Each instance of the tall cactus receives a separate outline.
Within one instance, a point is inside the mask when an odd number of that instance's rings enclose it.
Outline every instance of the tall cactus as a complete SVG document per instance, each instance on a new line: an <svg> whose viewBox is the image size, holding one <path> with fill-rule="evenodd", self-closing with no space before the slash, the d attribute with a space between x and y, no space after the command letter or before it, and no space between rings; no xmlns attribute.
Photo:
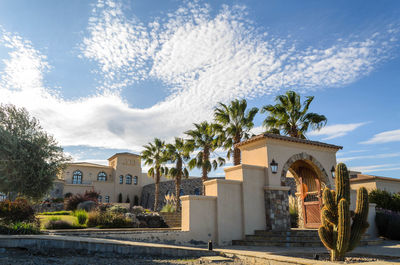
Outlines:
<svg viewBox="0 0 400 265"><path fill-rule="evenodd" d="M335 181L336 187L336 192L327 188L324 189L323 194L323 203L324 205L321 211L321 216L322 224L318 231L320 239L327 249L331 250L331 261L344 261L345 253L354 249L360 241L362 235L368 227L367 219L369 203L367 190L363 187L360 188L357 193L357 200L355 214L351 224L350 209L349 211L350 199L350 184L348 171L346 165L340 162L336 167L335 173L336 177Z"/></svg>

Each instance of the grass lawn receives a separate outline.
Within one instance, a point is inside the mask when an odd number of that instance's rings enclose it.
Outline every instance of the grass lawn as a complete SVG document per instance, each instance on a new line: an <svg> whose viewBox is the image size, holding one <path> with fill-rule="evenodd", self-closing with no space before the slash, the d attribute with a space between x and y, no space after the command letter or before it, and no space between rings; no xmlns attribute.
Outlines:
<svg viewBox="0 0 400 265"><path fill-rule="evenodd" d="M39 218L40 222L41 229L45 229L45 225L46 225L50 218L52 218L56 217L61 219L62 220L70 222L72 224L77 223L77 219L75 216L69 215L36 215L37 218Z"/></svg>

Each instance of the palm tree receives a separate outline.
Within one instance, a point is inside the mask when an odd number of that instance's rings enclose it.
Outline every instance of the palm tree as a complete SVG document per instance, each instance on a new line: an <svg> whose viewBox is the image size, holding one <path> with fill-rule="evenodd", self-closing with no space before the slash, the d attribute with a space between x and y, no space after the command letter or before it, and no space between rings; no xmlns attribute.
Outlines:
<svg viewBox="0 0 400 265"><path fill-rule="evenodd" d="M281 132L292 137L306 139L305 134L308 130L310 128L318 130L327 124L327 118L323 115L315 113L307 113L310 105L314 98L313 96L308 96L305 101L301 104L300 95L293 91L288 91L283 95L278 95L275 99L276 105L266 105L261 109L261 113L269 112L269 114L262 124L267 128L267 132L279 134Z"/></svg>
<svg viewBox="0 0 400 265"><path fill-rule="evenodd" d="M166 162L165 151L166 153L165 142L155 137L153 144L151 142L144 146L145 149L142 152L142 156L145 165L151 166L148 171L148 175L152 177L155 181L155 195L154 210L157 211L159 202L159 184L161 175L166 172L165 168L161 165Z"/></svg>
<svg viewBox="0 0 400 265"><path fill-rule="evenodd" d="M176 164L168 170L168 176L174 178L175 182L176 206L176 210L179 211L180 209L180 200L179 200L181 181L182 177L186 178L190 175L188 171L184 164L184 162L190 159L190 148L188 144L181 138L176 137L173 144L168 144L166 147L167 150L166 155L171 162Z"/></svg>
<svg viewBox="0 0 400 265"><path fill-rule="evenodd" d="M235 100L231 102L229 106L222 103L219 103L217 108L215 108L214 113L214 121L218 124L217 129L219 132L219 137L220 143L225 150L228 150L227 157L229 160L233 150L233 161L234 165L239 165L241 161L241 156L240 149L234 146L238 143L243 139L248 139L250 136L249 132L254 126L253 120L255 116L258 112L258 108L255 107L246 113L247 103L245 99L239 100Z"/></svg>
<svg viewBox="0 0 400 265"><path fill-rule="evenodd" d="M208 173L213 169L215 170L218 166L222 166L225 162L224 158L218 157L214 159L210 158L210 155L218 148L218 144L216 126L205 121L199 124L194 124L195 128L196 129L185 132L190 138L188 142L192 149L200 149L195 158L191 159L188 164L190 169L192 169L196 167L202 170L202 182L204 183L208 178ZM203 186L203 195L204 193L204 184Z"/></svg>

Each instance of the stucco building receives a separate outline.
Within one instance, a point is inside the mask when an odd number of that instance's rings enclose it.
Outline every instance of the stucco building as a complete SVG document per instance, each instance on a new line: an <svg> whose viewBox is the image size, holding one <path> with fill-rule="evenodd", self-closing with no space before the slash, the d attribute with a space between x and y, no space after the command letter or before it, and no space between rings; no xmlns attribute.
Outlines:
<svg viewBox="0 0 400 265"><path fill-rule="evenodd" d="M58 178L51 195L53 197L62 197L69 193L74 194L79 193L83 194L87 190L94 190L100 193L99 201L107 203L126 202L128 201L138 206L143 186L154 182L152 178L148 177L147 173L142 172L140 155L125 152L123 153L118 153L108 158L108 166L85 162L69 163L66 168ZM122 197L122 201L118 200Z"/></svg>

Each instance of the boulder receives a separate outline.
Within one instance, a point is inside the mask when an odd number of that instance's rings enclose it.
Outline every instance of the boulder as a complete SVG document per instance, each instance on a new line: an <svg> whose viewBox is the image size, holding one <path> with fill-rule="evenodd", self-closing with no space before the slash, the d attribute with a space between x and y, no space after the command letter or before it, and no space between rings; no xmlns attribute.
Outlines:
<svg viewBox="0 0 400 265"><path fill-rule="evenodd" d="M82 209L88 212L89 212L95 209L97 205L96 202L92 201L86 201L79 203L77 207L78 210L81 210Z"/></svg>

